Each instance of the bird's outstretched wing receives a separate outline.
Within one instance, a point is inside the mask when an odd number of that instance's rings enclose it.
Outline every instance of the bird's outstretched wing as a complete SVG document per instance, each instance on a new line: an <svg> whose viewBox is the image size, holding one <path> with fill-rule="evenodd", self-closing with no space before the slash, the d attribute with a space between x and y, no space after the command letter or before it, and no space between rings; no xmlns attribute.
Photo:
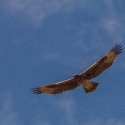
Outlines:
<svg viewBox="0 0 125 125"><path fill-rule="evenodd" d="M94 64L81 74L83 77L89 80L90 80L100 75L100 74L111 66L117 57L122 51L123 49L121 44L116 44L116 46L110 50L110 52L102 58L96 62Z"/></svg>
<svg viewBox="0 0 125 125"><path fill-rule="evenodd" d="M32 88L32 92L35 94L43 94L41 93L50 94L59 94L66 91L72 90L79 86L80 85L76 82L75 81L74 79L70 79L65 81L64 81L49 85L41 87L36 88Z"/></svg>

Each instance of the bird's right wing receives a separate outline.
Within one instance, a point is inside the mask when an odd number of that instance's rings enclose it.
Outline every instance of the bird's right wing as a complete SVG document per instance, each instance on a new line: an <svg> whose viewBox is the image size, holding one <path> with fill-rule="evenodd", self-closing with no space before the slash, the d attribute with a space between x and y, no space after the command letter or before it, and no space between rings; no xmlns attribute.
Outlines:
<svg viewBox="0 0 125 125"><path fill-rule="evenodd" d="M116 46L111 49L109 53L102 58L96 62L94 64L81 74L83 77L89 80L90 80L98 76L104 71L110 67L114 62L117 57L122 51L123 49L121 44L116 44Z"/></svg>
<svg viewBox="0 0 125 125"><path fill-rule="evenodd" d="M66 91L72 90L79 86L80 85L76 82L75 81L74 79L71 79L64 81L49 85L41 87L33 88L32 89L33 94L43 94L41 93L50 94L59 94Z"/></svg>

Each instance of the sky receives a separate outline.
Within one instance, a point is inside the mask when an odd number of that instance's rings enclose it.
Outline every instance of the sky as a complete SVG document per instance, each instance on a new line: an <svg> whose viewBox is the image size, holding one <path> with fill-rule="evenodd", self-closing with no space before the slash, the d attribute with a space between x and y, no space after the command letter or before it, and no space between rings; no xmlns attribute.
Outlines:
<svg viewBox="0 0 125 125"><path fill-rule="evenodd" d="M125 1L121 0L69 0L13 0L0 0L0 86L0 125L56 125L125 125L125 72L125 50L118 57L113 66L98 77L92 80L93 81L99 83L98 89L94 92L90 94L86 94L82 87L79 87L72 91L70 91L57 95L49 95L43 94L39 95L35 95L31 92L31 88L47 85L69 79L73 77L73 74L80 74L95 62L109 52L117 43L122 44L125 49Z"/></svg>

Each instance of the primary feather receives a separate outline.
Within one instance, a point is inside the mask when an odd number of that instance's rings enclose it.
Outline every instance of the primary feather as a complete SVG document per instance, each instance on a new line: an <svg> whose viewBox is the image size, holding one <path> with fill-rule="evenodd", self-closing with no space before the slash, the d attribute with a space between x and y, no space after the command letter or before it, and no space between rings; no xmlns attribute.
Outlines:
<svg viewBox="0 0 125 125"><path fill-rule="evenodd" d="M110 67L114 62L117 57L122 51L123 49L121 44L116 44L116 46L112 48L108 54L107 54L102 58L96 62L90 67L82 73L79 75L74 75L74 78L64 81L49 85L35 88L32 88L32 92L35 94L43 94L41 93L50 94L59 94L66 91L72 90L76 88L81 85L84 89L86 93L89 93L95 91L97 88L99 83L97 83L89 81L90 80L98 76L104 71Z"/></svg>

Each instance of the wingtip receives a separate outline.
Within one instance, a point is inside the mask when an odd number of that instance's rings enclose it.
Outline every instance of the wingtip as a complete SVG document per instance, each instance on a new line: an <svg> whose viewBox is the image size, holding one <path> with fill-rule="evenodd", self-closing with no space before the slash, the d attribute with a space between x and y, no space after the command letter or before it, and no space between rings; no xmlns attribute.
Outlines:
<svg viewBox="0 0 125 125"><path fill-rule="evenodd" d="M118 54L120 54L121 53L123 49L123 45L117 43L115 46L115 47L112 48L110 52L114 52Z"/></svg>
<svg viewBox="0 0 125 125"><path fill-rule="evenodd" d="M37 95L40 94L39 87L35 87L37 88L31 88L32 90L31 91L32 93Z"/></svg>

